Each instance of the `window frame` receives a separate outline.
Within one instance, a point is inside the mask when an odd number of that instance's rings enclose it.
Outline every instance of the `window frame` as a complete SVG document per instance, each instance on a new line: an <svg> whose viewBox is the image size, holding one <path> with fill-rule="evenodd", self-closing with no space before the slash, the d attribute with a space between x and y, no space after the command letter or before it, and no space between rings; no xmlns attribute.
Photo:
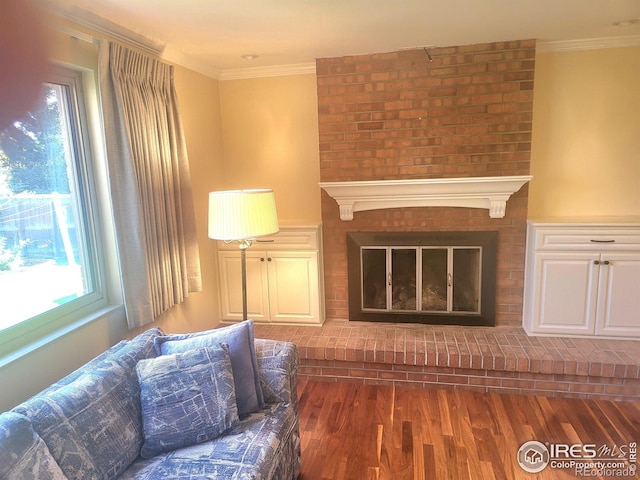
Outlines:
<svg viewBox="0 0 640 480"><path fill-rule="evenodd" d="M58 84L68 89L68 103L63 107L69 114L69 132L73 137L71 144L72 152L75 158L75 173L78 191L73 202L80 202L80 208L77 208L78 220L83 219L82 236L85 242L82 255L91 273L91 284L93 291L0 331L0 365L3 359L12 358L22 349L47 343L54 338L90 321L114 306L110 301L109 288L112 273L105 242L103 231L104 222L111 212L105 212L106 204L99 196L99 167L107 168L98 161L100 139L96 135L96 125L91 122L88 107L100 108L96 89L91 87L88 75L93 80L93 75L83 69L65 65L54 65L42 83Z"/></svg>

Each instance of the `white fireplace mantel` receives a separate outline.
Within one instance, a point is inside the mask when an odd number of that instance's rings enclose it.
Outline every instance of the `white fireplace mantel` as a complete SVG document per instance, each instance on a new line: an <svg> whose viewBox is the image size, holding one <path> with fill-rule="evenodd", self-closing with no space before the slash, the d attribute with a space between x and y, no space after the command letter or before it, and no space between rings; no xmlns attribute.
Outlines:
<svg viewBox="0 0 640 480"><path fill-rule="evenodd" d="M507 200L527 182L531 180L532 176L507 176L394 180L335 182L322 182L318 184L338 203L340 210L340 218L345 221L352 220L354 212L389 208L441 206L452 207L483 208L488 209L490 218L502 218L505 214Z"/></svg>

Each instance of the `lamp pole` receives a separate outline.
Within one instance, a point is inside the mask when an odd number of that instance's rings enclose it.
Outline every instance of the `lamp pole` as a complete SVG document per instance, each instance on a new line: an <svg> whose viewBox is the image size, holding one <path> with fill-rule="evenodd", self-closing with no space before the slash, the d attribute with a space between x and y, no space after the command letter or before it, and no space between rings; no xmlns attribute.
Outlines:
<svg viewBox="0 0 640 480"><path fill-rule="evenodd" d="M243 316L243 320L247 320L248 318L247 286L246 283L246 252L247 248L251 245L251 241L247 240L239 240L239 246L241 253L241 267L242 289Z"/></svg>

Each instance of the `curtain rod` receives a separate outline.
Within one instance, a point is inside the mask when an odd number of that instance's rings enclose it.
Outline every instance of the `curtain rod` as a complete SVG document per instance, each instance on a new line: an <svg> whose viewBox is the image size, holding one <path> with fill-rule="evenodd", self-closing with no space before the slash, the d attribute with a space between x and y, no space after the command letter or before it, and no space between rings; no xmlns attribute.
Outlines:
<svg viewBox="0 0 640 480"><path fill-rule="evenodd" d="M50 26L53 30L67 35L74 39L81 40L94 45L100 47L103 41L103 40L95 37L86 33L80 31L69 27L58 25Z"/></svg>

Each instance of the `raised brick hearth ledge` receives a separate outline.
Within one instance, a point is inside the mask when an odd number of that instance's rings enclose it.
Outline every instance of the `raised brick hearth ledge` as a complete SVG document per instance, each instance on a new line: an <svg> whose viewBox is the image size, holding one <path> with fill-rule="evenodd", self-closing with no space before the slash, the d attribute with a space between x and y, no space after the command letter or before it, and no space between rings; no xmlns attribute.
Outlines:
<svg viewBox="0 0 640 480"><path fill-rule="evenodd" d="M255 337L292 341L299 347L301 359L300 378L330 381L339 381L469 390L480 392L492 392L632 401L640 400L640 341L549 337L529 337L521 327L471 327L354 322L331 320L320 326L256 325Z"/></svg>

